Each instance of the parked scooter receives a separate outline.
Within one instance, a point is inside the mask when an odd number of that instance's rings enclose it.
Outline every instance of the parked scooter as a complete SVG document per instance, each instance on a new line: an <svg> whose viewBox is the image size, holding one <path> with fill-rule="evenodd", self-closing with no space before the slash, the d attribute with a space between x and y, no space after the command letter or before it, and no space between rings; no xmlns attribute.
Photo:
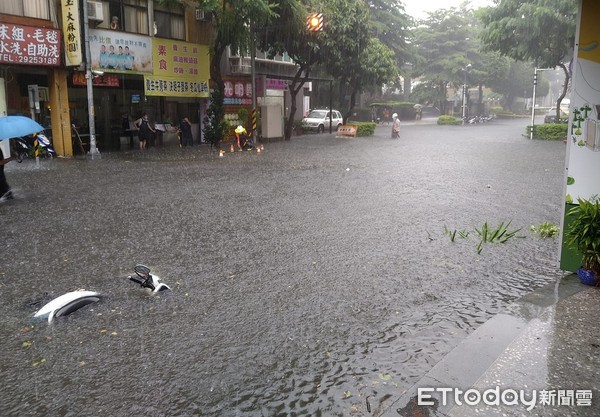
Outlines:
<svg viewBox="0 0 600 417"><path fill-rule="evenodd" d="M141 264L139 264L134 267L134 271L137 276L128 276L128 279L139 284L143 288L148 288L154 293L165 290L172 290L169 286L163 283L158 276L150 274L150 268Z"/></svg>
<svg viewBox="0 0 600 417"><path fill-rule="evenodd" d="M15 143L17 158L17 162L22 162L26 158L35 158L35 141L37 138L38 146L39 156L44 157L55 157L56 153L52 147L47 137L42 132L31 136L15 138Z"/></svg>

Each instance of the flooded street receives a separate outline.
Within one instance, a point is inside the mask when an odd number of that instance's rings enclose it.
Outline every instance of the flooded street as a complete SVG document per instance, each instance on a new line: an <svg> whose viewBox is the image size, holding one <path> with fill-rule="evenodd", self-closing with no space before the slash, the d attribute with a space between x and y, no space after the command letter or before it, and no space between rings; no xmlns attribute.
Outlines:
<svg viewBox="0 0 600 417"><path fill-rule="evenodd" d="M496 120L489 124L467 126L403 125L400 140L389 139L389 127L379 127L374 138L340 139L330 135L303 135L286 142L267 143L263 153L226 153L224 159L209 155L207 147L108 153L99 160L56 160L7 164L6 175L18 199L0 204L3 237L0 244L0 416L372 416L404 392L465 337L514 300L561 276L557 266L558 241L538 238L528 228L546 221L559 225L562 205L565 145L560 142L529 141L523 137L526 120ZM49 325L31 320L35 311L54 297L79 288L101 292L105 298ZM174 290L153 296L126 278L138 262L146 265ZM522 229L505 244L484 244L479 254L477 229L510 221L509 231ZM452 242L444 229L466 233Z"/></svg>

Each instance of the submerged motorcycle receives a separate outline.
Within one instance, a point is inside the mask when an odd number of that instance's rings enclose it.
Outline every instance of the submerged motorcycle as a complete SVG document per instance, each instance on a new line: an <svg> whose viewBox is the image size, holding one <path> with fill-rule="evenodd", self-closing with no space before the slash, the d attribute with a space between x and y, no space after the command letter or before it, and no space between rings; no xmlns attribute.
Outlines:
<svg viewBox="0 0 600 417"><path fill-rule="evenodd" d="M168 290L172 289L166 284L162 282L158 276L150 274L150 268L141 264L139 264L134 267L134 271L137 276L128 276L128 279L139 284L143 288L148 288L154 293L161 291Z"/></svg>
<svg viewBox="0 0 600 417"><path fill-rule="evenodd" d="M56 318L66 316L87 305L98 301L102 298L102 294L94 291L79 290L66 293L54 299L46 304L34 314L33 319L47 319L50 323ZM135 276L128 276L128 279L137 283L143 288L148 288L154 293L171 289L168 285L162 282L158 276L150 274L150 268L141 264L134 266Z"/></svg>

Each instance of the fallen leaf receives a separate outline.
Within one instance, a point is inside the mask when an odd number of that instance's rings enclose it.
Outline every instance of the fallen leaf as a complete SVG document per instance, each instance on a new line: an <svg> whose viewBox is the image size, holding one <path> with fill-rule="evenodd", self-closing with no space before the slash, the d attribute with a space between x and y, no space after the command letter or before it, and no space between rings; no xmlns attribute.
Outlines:
<svg viewBox="0 0 600 417"><path fill-rule="evenodd" d="M385 381L388 381L392 379L392 376L390 374L386 373L378 373L379 378Z"/></svg>

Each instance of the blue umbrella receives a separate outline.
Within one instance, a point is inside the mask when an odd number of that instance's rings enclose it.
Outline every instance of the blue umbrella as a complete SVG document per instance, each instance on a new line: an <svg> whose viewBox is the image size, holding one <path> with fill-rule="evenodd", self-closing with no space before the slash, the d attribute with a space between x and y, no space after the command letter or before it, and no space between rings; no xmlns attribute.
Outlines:
<svg viewBox="0 0 600 417"><path fill-rule="evenodd" d="M7 139L25 136L43 131L45 129L41 125L30 118L22 116L5 116L0 118L0 141L6 139Z"/></svg>

